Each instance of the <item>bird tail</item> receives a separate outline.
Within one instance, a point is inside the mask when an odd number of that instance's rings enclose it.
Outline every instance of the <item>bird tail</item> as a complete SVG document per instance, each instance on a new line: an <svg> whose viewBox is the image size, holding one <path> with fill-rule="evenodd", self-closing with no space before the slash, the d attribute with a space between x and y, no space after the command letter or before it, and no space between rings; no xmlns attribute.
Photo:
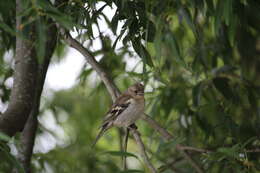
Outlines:
<svg viewBox="0 0 260 173"><path fill-rule="evenodd" d="M100 138L100 137L104 136L103 135L110 127L109 128L107 124L103 126L102 125L101 129L98 134L96 138L92 144L91 147L93 148Z"/></svg>

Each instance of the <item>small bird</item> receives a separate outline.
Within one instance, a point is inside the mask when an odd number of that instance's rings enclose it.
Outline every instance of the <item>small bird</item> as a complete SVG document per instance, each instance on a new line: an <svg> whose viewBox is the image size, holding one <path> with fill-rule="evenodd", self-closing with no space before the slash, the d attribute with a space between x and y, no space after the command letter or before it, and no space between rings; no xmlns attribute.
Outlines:
<svg viewBox="0 0 260 173"><path fill-rule="evenodd" d="M128 88L124 93L120 95L107 113L100 128L102 128L101 129L94 142L92 146L94 146L102 135L109 129L114 126L119 127L128 127L133 124L134 124L137 119L139 119L144 112L145 103L144 94L144 86L140 83L136 83Z"/></svg>

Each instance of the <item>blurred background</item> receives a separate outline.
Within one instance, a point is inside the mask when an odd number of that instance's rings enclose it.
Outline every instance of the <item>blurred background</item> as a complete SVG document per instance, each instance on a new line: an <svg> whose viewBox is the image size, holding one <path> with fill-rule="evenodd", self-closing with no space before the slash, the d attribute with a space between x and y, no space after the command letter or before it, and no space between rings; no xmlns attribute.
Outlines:
<svg viewBox="0 0 260 173"><path fill-rule="evenodd" d="M91 52L102 67L114 81L118 88L122 91L137 81L142 81L145 85L146 113L174 136L174 140L166 141L143 120L138 120L137 125L146 148L149 158L158 171L164 173L187 173L198 172L175 147L179 144L194 148L186 151L201 169L201 171L213 173L224 172L228 173L249 172L256 173L260 172L260 27L260 2L256 0L175 0L149 0L102 0L78 0L60 1L22 0L24 11L15 14L16 8L15 1L0 2L0 110L3 114L8 107L14 72L16 40L21 37L15 28L15 15L22 18L22 27L27 27L37 22L34 47L37 53L38 62L41 62L41 57L46 54L46 38L49 39L48 28L52 26L48 20L60 25ZM41 102L37 116L38 125L31 160L31 172L62 173L77 172L82 173L149 172L131 135L127 153L121 151L124 132L116 128L109 130L100 140L94 148L90 147L98 132L102 120L112 103L111 97L97 74L86 61L83 55L67 44L58 28L55 48L52 54L40 100ZM24 173L23 166L19 157L19 150L23 147L22 136L19 132L10 138L1 134L0 139L8 142L0 144L0 173L11 172L15 168ZM122 170L122 157L127 154L128 170Z"/></svg>

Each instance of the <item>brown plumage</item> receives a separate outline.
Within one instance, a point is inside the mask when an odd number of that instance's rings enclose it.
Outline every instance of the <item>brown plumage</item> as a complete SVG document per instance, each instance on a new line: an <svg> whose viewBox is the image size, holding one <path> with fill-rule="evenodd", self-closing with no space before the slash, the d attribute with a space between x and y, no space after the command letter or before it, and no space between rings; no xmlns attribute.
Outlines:
<svg viewBox="0 0 260 173"><path fill-rule="evenodd" d="M101 126L101 129L94 142L92 146L94 146L102 135L109 129L114 126L121 127L127 127L132 124L138 119L140 118L144 111L145 100L144 99L144 86L140 83L136 83L128 88L122 95L120 95L107 113L105 117Z"/></svg>

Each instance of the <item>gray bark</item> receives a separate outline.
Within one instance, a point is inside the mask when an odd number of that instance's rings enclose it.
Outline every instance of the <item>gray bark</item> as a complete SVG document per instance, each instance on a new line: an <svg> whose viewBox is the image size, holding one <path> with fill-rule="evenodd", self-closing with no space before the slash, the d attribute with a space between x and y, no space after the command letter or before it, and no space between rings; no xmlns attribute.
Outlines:
<svg viewBox="0 0 260 173"><path fill-rule="evenodd" d="M31 112L23 130L20 138L21 140L21 147L19 150L18 158L22 164L26 172L26 173L30 173L31 171L30 167L32 152L33 154L33 148L35 140L36 133L38 125L37 117L39 112L40 102L41 95L47 71L52 55L56 46L57 38L57 29L55 25L51 25L53 26L48 29L48 31L47 35L49 36L47 41L46 43L46 47L44 60L42 64L39 64L38 73L38 77L37 79L35 99L34 100Z"/></svg>
<svg viewBox="0 0 260 173"><path fill-rule="evenodd" d="M26 29L30 29L30 33L27 33L27 36L23 37L17 36L16 39L15 60L14 73L14 79L13 88L12 88L8 107L6 111L0 116L0 131L7 134L7 135L12 136L17 132L22 130L31 111L34 99L35 93L35 87L37 76L37 72L38 66L37 62L36 53L33 44L35 38L33 38L34 34L33 25L31 25ZM18 32L24 32L25 28L21 28L21 17L17 15L16 20L16 28ZM22 3L20 0L16 0L16 14L20 13L23 9L22 8Z"/></svg>

